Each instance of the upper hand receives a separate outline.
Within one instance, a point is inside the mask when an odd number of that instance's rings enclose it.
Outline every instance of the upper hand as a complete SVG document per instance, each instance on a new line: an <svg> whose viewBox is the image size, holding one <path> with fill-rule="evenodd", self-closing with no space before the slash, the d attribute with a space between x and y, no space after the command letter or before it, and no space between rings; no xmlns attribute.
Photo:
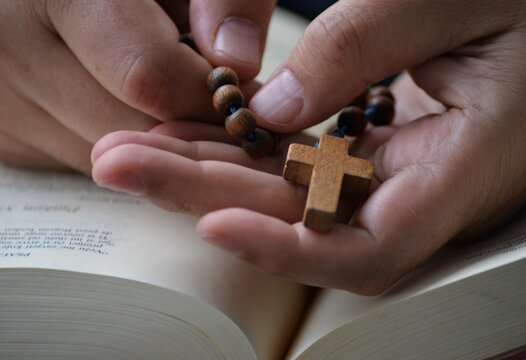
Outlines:
<svg viewBox="0 0 526 360"><path fill-rule="evenodd" d="M5 1L0 10L0 78L0 161L22 165L45 167L67 167L89 173L91 169L89 155L94 142L109 132L123 129L148 130L164 121L176 119L204 119L208 121L220 121L211 106L211 95L206 87L206 77L214 64L228 65L236 69L242 80L250 80L259 71L268 23L275 0L254 1L248 7L246 1L236 0L208 1L204 0L124 1L119 0L81 1L73 0L39 1ZM193 29L195 40L204 58L178 42L180 31L187 31L190 24Z"/></svg>

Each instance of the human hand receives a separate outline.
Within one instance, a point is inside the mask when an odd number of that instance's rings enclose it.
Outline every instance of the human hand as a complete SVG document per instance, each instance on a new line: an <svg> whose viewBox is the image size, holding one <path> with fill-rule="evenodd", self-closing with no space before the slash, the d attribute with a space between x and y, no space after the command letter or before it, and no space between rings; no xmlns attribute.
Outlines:
<svg viewBox="0 0 526 360"><path fill-rule="evenodd" d="M211 68L210 64L225 64L235 69L242 80L250 80L259 71L268 23L274 4L272 0L253 2L250 7L243 0L226 0L210 2L205 0L123 1L80 1L74 0L38 1L6 1L0 9L0 78L0 161L28 166L59 168L66 167L90 173L91 167L89 156L93 144L106 133L123 129L148 130L164 121L176 119L204 119L208 121L220 120L212 109L209 91L206 87L206 78ZM186 32L189 24L193 27L195 40L204 58L179 42L179 28Z"/></svg>
<svg viewBox="0 0 526 360"><path fill-rule="evenodd" d="M121 139L109 137L96 146L94 178L103 185L113 187L121 174L133 173L141 178L141 194L166 208L207 215L197 225L202 237L273 273L285 275L308 284L346 289L363 294L375 294L383 291L454 237L470 237L495 225L526 202L526 103L521 99L526 90L526 5L515 1L449 1L436 3L420 0L399 2L342 0L320 17L309 27L295 50L270 82L251 100L251 106L264 120L259 125L278 131L292 131L312 124L345 106L364 86L408 67L410 74L401 78L393 90L397 99L397 117L392 126L371 128L353 144L357 155L373 159L379 185L347 225L336 224L330 234L318 234L303 227L300 222L305 191L261 170L278 174L277 158L254 163L237 149L225 144L202 143L172 148L159 139L140 140L137 146L130 134L123 134ZM266 96L266 91L281 93L279 97ZM219 136L210 136L210 140L227 141Z"/></svg>
<svg viewBox="0 0 526 360"><path fill-rule="evenodd" d="M526 3L514 1L447 1L435 2L423 0L393 1L340 1L311 24L295 49L270 81L252 99L250 105L261 117L261 126L280 132L297 130L315 123L342 108L361 92L367 83L374 83L406 68L414 82L406 75L395 87L398 117L391 128L371 128L362 140L385 137L374 156L375 174L381 184L351 221L352 227L337 230L323 241L316 258L320 265L308 261L316 252L289 253L282 272L316 284L340 287L364 293L376 293L385 289L453 238L476 238L476 233L489 230L526 203L526 105L523 99L526 88ZM230 238L235 252L243 254L246 248L270 262L270 241L264 230L257 233L262 242L255 244L249 233L230 228L232 215L225 211L204 219L201 224L202 235ZM311 246L309 233L300 227L296 231L277 235L280 243L300 243L302 249ZM260 222L260 229L265 229L262 218L252 214L251 220ZM360 244L371 247L366 254L355 249ZM273 254L286 252L286 246L276 246ZM273 97L279 88L283 96ZM339 244L333 250L329 244Z"/></svg>

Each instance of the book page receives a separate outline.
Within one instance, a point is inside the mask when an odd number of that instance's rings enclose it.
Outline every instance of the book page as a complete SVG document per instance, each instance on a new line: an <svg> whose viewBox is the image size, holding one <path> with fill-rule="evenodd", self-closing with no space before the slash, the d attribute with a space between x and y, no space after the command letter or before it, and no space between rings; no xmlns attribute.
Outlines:
<svg viewBox="0 0 526 360"><path fill-rule="evenodd" d="M288 358L294 359L319 340L341 327L382 308L415 297L433 290L491 270L526 258L526 211L522 211L508 224L496 233L483 240L467 244L446 246L422 266L406 276L385 293L377 296L367 297L336 290L323 290L313 306L306 321Z"/></svg>
<svg viewBox="0 0 526 360"><path fill-rule="evenodd" d="M174 290L199 298L219 309L234 321L245 333L262 359L275 358L288 338L303 306L305 288L294 283L266 275L229 254L209 245L198 238L194 231L195 220L187 216L163 211L133 197L98 188L91 180L80 175L25 171L0 166L0 268L46 268L112 276L144 282Z"/></svg>

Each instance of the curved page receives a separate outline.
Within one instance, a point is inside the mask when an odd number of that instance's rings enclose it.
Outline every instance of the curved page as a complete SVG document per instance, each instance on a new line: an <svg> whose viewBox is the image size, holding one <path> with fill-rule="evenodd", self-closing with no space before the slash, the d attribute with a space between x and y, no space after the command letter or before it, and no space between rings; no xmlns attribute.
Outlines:
<svg viewBox="0 0 526 360"><path fill-rule="evenodd" d="M213 306L222 312L246 334L259 359L273 359L282 354L303 306L305 288L291 282L265 275L230 255L207 244L195 235L193 219L179 214L162 211L132 197L99 189L90 180L79 175L42 173L23 171L0 167L0 269L40 268L109 276L133 280L173 290L196 298Z"/></svg>

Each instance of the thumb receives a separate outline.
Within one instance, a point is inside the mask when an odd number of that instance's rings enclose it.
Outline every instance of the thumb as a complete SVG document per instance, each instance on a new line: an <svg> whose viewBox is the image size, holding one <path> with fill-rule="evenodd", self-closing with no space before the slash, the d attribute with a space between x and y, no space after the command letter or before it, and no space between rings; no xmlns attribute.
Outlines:
<svg viewBox="0 0 526 360"><path fill-rule="evenodd" d="M341 0L325 11L309 25L299 42L281 67L251 100L250 106L261 118L260 125L275 131L295 131L320 122L345 106L364 89L367 84L376 82L403 69L407 69L477 38L490 34L507 19L491 10L490 1L475 2L452 0L433 2L418 0L393 1L385 0ZM503 18L499 23L498 15Z"/></svg>
<svg viewBox="0 0 526 360"><path fill-rule="evenodd" d="M248 80L254 78L259 71L267 34L270 19L276 0L255 0L248 2L244 0L225 0L221 1L193 0L190 4L190 22L194 38L202 54L215 66L225 65L234 69L242 80Z"/></svg>

